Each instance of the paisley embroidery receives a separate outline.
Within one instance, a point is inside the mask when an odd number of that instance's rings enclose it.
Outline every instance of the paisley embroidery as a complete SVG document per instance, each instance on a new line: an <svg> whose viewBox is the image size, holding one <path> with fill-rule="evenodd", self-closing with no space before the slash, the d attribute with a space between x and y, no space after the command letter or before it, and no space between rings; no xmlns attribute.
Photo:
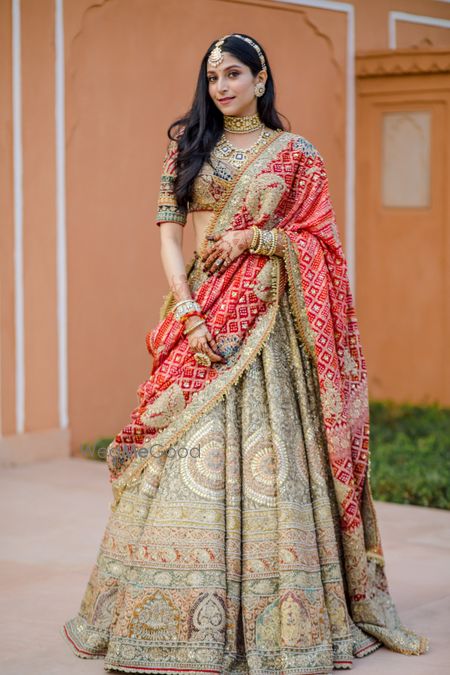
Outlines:
<svg viewBox="0 0 450 675"><path fill-rule="evenodd" d="M141 415L141 420L143 423L158 429L165 427L185 408L186 404L183 391L175 381L169 388L162 392L155 402L147 406L145 410Z"/></svg>
<svg viewBox="0 0 450 675"><path fill-rule="evenodd" d="M255 295L266 302L274 301L272 284L273 268L273 264L271 259L268 259L264 266L258 274L256 280L253 290Z"/></svg>
<svg viewBox="0 0 450 675"><path fill-rule="evenodd" d="M287 187L285 182L280 174L270 173L263 173L252 182L249 190L245 198L245 204L254 221L260 223L271 216L279 205L284 193L286 192Z"/></svg>

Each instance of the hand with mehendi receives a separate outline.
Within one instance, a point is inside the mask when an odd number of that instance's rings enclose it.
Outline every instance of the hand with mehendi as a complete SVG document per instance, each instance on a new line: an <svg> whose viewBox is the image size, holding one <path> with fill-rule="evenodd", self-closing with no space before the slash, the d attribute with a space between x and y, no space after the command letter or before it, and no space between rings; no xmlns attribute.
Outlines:
<svg viewBox="0 0 450 675"><path fill-rule="evenodd" d="M207 238L212 244L211 248L200 257L204 263L203 270L209 274L215 273L219 274L234 260L242 253L249 248L252 238L253 233L250 227L243 230L226 231L220 234L209 235ZM221 264L216 264L218 258L225 261Z"/></svg>
<svg viewBox="0 0 450 675"><path fill-rule="evenodd" d="M188 334L187 338L191 349L194 353L198 352L202 352L209 356L212 362L224 362L225 360L218 351L218 346L216 341L204 322L196 327L193 331ZM194 316L187 319L185 323L187 329L198 322L198 317Z"/></svg>
<svg viewBox="0 0 450 675"><path fill-rule="evenodd" d="M177 302L181 300L192 299L191 291L187 279L186 272L181 274L173 274L170 278L170 287L172 291Z"/></svg>

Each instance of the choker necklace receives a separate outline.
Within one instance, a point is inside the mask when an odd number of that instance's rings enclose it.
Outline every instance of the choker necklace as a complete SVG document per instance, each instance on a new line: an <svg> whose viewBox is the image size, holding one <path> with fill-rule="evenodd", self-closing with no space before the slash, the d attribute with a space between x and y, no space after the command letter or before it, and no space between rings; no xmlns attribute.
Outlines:
<svg viewBox="0 0 450 675"><path fill-rule="evenodd" d="M223 119L224 121L224 130L233 133L248 133L260 129L263 125L258 113L256 112L255 114L243 116L238 116L224 115Z"/></svg>

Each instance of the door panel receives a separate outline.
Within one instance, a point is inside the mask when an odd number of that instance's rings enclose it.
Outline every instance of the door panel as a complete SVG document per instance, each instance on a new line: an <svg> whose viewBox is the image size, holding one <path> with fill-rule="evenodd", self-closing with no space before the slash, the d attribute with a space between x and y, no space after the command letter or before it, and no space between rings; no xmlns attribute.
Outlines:
<svg viewBox="0 0 450 675"><path fill-rule="evenodd" d="M449 75L418 74L366 78L358 82L356 280L357 306L369 375L369 394L373 399L390 398L401 401L450 403L449 378L449 247L450 235L448 218L449 140Z"/></svg>

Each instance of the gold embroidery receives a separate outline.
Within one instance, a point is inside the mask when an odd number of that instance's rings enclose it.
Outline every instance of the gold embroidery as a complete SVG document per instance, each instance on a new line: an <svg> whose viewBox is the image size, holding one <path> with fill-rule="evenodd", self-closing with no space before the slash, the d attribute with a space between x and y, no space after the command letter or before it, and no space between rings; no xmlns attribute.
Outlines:
<svg viewBox="0 0 450 675"><path fill-rule="evenodd" d="M174 183L176 175L176 159L178 148L176 140L170 140L164 157L157 205L156 222L158 225L162 222L176 222L184 226L187 219L187 210L178 206L174 190Z"/></svg>
<svg viewBox="0 0 450 675"><path fill-rule="evenodd" d="M279 204L282 197L286 190L286 183L280 175L269 173L264 173L256 178L252 183L251 187L245 198L245 203L250 213L256 222L266 217L272 215Z"/></svg>
<svg viewBox="0 0 450 675"><path fill-rule="evenodd" d="M176 162L178 150L177 141L173 140L169 142L163 164L158 201L157 216L156 220L157 224L166 221L177 222L185 226L188 212L203 211L214 211L220 207L220 202L226 198L232 188L236 173L241 171L269 142L276 131L264 127L259 138L250 148L244 149L235 148L223 135L216 144L211 153L210 161L205 162L195 179L192 188L192 196L187 209L178 206L174 190L174 183L176 176Z"/></svg>
<svg viewBox="0 0 450 675"><path fill-rule="evenodd" d="M339 513L326 445L321 435L320 410L314 391L314 365L298 338L287 294L282 294L271 333L239 381L204 415L197 418L180 440L182 449L201 448L200 456L176 452L158 463L156 458L124 492L117 509L110 514L99 553L78 614L64 624L64 636L79 657L105 658L105 669L160 672L188 669L197 675L207 672L247 674L249 654L260 672L324 673L346 666L383 645L403 654L422 654L428 650L427 639L403 627L389 592L378 547L371 542L376 535L370 518L355 532L343 535L347 540L344 552L339 522ZM362 511L369 514L374 506L369 491L363 492ZM366 591L356 603L348 599L356 579L356 585Z"/></svg>
<svg viewBox="0 0 450 675"><path fill-rule="evenodd" d="M273 264L272 259L269 258L257 276L255 285L253 291L258 297L266 302L270 302L274 299L272 286Z"/></svg>
<svg viewBox="0 0 450 675"><path fill-rule="evenodd" d="M353 374L357 375L358 371L357 365L354 360L347 345L346 345L344 352L344 371L348 374Z"/></svg>
<svg viewBox="0 0 450 675"><path fill-rule="evenodd" d="M181 387L175 382L160 394L154 403L150 404L142 414L141 419L143 423L149 426L160 429L168 425L176 415L180 414L185 407L186 403Z"/></svg>
<svg viewBox="0 0 450 675"><path fill-rule="evenodd" d="M314 332L310 324L306 309L302 281L298 263L297 252L295 246L289 237L285 232L280 231L278 236L283 236L285 241L284 254L283 258L289 282L289 297L298 333L301 339L317 366L317 360L315 350L315 343Z"/></svg>

